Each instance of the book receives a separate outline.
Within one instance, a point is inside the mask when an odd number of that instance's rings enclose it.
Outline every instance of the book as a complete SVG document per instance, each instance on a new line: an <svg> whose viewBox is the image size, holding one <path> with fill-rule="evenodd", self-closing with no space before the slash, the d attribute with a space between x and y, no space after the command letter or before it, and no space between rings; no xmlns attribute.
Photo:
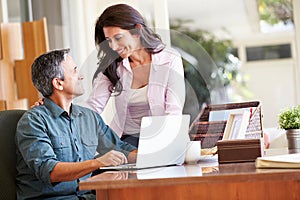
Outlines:
<svg viewBox="0 0 300 200"><path fill-rule="evenodd" d="M278 155L270 156L258 157L255 162L256 168L300 168L300 153L296 153L294 154L290 154Z"/></svg>

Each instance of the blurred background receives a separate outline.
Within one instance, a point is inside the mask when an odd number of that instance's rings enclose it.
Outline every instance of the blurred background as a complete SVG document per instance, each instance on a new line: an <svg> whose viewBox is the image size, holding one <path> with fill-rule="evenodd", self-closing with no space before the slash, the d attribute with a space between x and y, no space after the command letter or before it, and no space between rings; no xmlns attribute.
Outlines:
<svg viewBox="0 0 300 200"><path fill-rule="evenodd" d="M94 42L94 25L97 18L107 6L118 3L126 3L136 8L144 17L148 25L161 35L164 42L178 50L183 58L187 92L186 105L183 112L191 114L193 120L204 104L211 104L259 100L262 106L263 120L264 127L278 127L277 118L278 114L282 109L299 104L300 100L299 90L300 86L299 60L300 52L300 0L184 0L126 0L122 1L110 0L1 0L0 20L3 24L10 23L23 23L46 18L49 49L71 47L71 55L80 67L85 77L86 94L75 101L80 102L86 98L91 88L92 77L97 65L96 52ZM0 99L6 99L4 83L0 81L2 92L0 90ZM102 116L109 118L111 113L108 109ZM2 72L0 64L0 77Z"/></svg>

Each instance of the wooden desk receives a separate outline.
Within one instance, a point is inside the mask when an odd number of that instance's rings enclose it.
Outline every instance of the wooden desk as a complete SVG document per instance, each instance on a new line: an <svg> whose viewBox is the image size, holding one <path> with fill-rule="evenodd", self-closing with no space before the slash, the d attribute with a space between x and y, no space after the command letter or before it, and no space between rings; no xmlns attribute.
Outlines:
<svg viewBox="0 0 300 200"><path fill-rule="evenodd" d="M300 170L290 169L256 169L254 163L227 164L220 165L208 163L206 167L204 162L197 165L189 165L127 172L123 171L116 171L106 172L90 178L78 184L81 190L96 190L97 199L140 199L151 200L164 199L201 199L205 200L216 199L247 199L251 200L256 199L300 199Z"/></svg>

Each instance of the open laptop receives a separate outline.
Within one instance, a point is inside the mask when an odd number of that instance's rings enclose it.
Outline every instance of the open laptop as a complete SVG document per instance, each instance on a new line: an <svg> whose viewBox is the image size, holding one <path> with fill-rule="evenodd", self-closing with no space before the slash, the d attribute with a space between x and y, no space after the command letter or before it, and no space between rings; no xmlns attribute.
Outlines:
<svg viewBox="0 0 300 200"><path fill-rule="evenodd" d="M111 170L133 170L149 168L165 166L178 165L183 164L185 156L185 152L187 143L190 139L188 134L190 119L190 115L168 115L164 116L151 116L142 118L138 150L137 159L136 163L132 164L128 164L116 166L101 167L100 169Z"/></svg>

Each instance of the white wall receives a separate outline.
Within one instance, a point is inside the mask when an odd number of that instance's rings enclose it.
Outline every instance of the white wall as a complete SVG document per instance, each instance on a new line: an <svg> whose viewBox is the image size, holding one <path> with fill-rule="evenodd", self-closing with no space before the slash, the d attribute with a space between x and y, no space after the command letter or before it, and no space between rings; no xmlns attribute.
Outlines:
<svg viewBox="0 0 300 200"><path fill-rule="evenodd" d="M1 24L3 22L8 22L8 11L7 4L7 0L0 0L0 20Z"/></svg>
<svg viewBox="0 0 300 200"><path fill-rule="evenodd" d="M278 59L273 61L257 62L258 63L245 64L243 71L249 76L248 87L250 91L254 94L253 99L261 101L262 108L264 127L277 127L277 116L281 109L287 107L291 106L296 105L296 98L294 70L294 64L292 60L279 61Z"/></svg>
<svg viewBox="0 0 300 200"><path fill-rule="evenodd" d="M296 63L295 35L293 31L288 31L290 32L266 34L260 34L252 35L238 41L235 41L235 45L239 48L239 53L242 64L241 70L248 78L247 84L250 91L253 95L252 100L259 100L262 106L263 122L264 127L278 127L277 118L280 111L285 108L296 105L298 101L297 98L298 91L297 90L297 79L300 75L296 73ZM290 43L292 50L292 59L281 59L247 62L246 59L245 48L253 46L271 45Z"/></svg>

